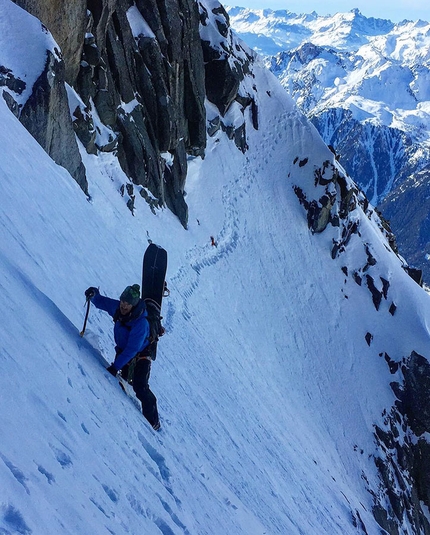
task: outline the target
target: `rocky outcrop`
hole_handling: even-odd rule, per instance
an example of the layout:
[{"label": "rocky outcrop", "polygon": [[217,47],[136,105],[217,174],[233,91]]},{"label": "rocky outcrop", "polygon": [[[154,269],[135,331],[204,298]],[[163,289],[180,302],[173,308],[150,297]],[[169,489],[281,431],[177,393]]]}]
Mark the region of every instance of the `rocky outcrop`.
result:
[{"label": "rocky outcrop", "polygon": [[[247,150],[246,129],[244,111],[249,108],[253,127],[258,129],[258,109],[253,95],[241,88],[241,82],[250,70],[255,55],[236,41],[230,32],[228,15],[220,4],[214,3],[210,10],[192,0],[175,0],[165,3],[154,0],[74,0],[61,10],[58,1],[15,0],[19,5],[40,19],[51,32],[61,49],[62,62],[49,60],[48,70],[39,81],[21,116],[23,122],[58,164],[66,166],[87,194],[88,189],[77,146],[73,139],[65,100],[64,81],[69,85],[68,97],[74,132],[89,154],[96,154],[100,151],[114,151],[123,170],[135,188],[129,204],[134,210],[134,198],[138,191],[153,209],[167,205],[187,228],[188,210],[184,197],[188,156],[204,155],[207,133],[214,136],[221,129],[243,153]],[[219,112],[209,118],[208,131],[206,123],[205,96]],[[57,146],[63,147],[64,157],[57,151]],[[124,185],[123,191],[130,191],[129,185]],[[55,84],[49,84],[55,74]]]},{"label": "rocky outcrop", "polygon": [[64,83],[64,63],[48,51],[47,60],[45,68],[33,87],[32,93],[21,110],[19,117],[21,122],[52,158],[57,163],[66,168],[75,179],[84,192],[88,195],[88,185],[84,166],[82,162],[69,114],[67,94]]},{"label": "rocky outcrop", "polygon": [[[32,0],[17,0],[17,3],[39,18],[52,32],[62,50],[64,75],[57,78],[59,85],[66,79],[78,98],[70,98],[74,130],[87,150],[92,153],[115,150],[124,171],[133,183],[149,190],[160,206],[166,204],[186,226],[188,217],[184,194],[187,165],[187,154],[202,155],[205,147],[206,133],[204,100],[205,96],[205,74],[199,32],[199,11],[193,0],[178,0],[165,4],[149,1],[108,0],[70,1],[66,10],[59,9],[56,1],[40,3]],[[32,98],[28,108],[33,110],[33,126],[41,120],[39,130],[46,130],[42,115],[51,111],[41,107],[37,98]],[[67,129],[60,118],[58,126],[63,130]],[[64,138],[59,137],[58,142],[64,146]]]},{"label": "rocky outcrop", "polygon": [[[415,435],[419,437],[426,433],[430,433],[430,406],[423,401],[430,399],[430,364],[428,360],[414,351],[403,363],[402,369],[404,380],[402,385],[394,384],[392,386],[399,400],[398,406],[399,410],[407,419],[408,425]],[[430,497],[430,486],[427,493]]]},{"label": "rocky outcrop", "polygon": [[[255,58],[255,54],[233,38],[230,29],[229,17],[224,7],[217,3],[210,13],[201,3],[200,5],[201,36],[205,69],[205,80],[207,97],[216,107],[219,113],[209,118],[208,134],[213,137],[220,130],[227,134],[228,138],[234,141],[239,150],[245,153],[248,148],[246,137],[245,110],[249,109],[253,127],[258,130],[258,108],[253,95],[240,86],[246,75],[251,74],[251,66]],[[229,111],[239,110],[238,116],[233,119],[229,116]],[[218,34],[218,39],[214,41],[212,36]]]},{"label": "rocky outcrop", "polygon": [[396,236],[401,251],[411,265],[422,271],[425,282],[430,283],[430,221],[428,215],[430,211],[430,165],[424,169],[411,175],[399,186],[390,193],[378,207],[389,222]]},{"label": "rocky outcrop", "polygon": [[55,48],[51,50],[47,49],[44,67],[40,75],[34,82],[30,96],[21,100],[24,91],[28,90],[26,81],[15,77],[12,71],[4,66],[0,66],[0,86],[6,87],[9,91],[2,92],[3,97],[11,110],[56,163],[66,168],[75,179],[85,193],[88,194],[88,183],[71,122],[65,83],[64,63],[59,54],[59,50]]},{"label": "rocky outcrop", "polygon": [[[294,190],[300,202],[306,210],[309,229],[314,233],[320,233],[324,231],[329,223],[338,228],[343,220],[347,223],[343,223],[342,240],[335,242],[332,252],[332,258],[336,257],[339,251],[343,251],[351,236],[356,230],[353,225],[347,221],[347,217],[357,206],[360,202],[366,210],[368,205],[365,196],[359,193],[353,182],[349,180],[342,174],[334,163],[326,159],[321,168],[314,169],[314,182],[320,193],[319,199],[307,199],[305,195],[299,186],[295,186]],[[292,164],[303,168],[308,162],[307,158],[300,160],[297,156]]]},{"label": "rocky outcrop", "polygon": [[401,528],[406,520],[412,527],[415,533],[430,534],[430,526],[422,507],[430,507],[430,444],[428,440],[430,429],[430,413],[427,401],[430,394],[430,364],[426,358],[414,351],[400,363],[393,362],[387,354],[383,355],[390,367],[391,374],[400,369],[403,380],[392,383],[392,388],[398,400],[390,413],[385,414],[384,427],[375,426],[375,438],[379,449],[375,461],[381,475],[383,486],[375,497],[374,513],[381,526],[391,534],[402,533]]}]

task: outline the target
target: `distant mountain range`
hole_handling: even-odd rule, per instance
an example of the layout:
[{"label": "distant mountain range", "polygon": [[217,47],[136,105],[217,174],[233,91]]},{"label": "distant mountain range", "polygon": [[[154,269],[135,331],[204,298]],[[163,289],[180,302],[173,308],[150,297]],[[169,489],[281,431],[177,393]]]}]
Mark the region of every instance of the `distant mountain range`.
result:
[{"label": "distant mountain range", "polygon": [[228,11],[232,28],[245,42],[262,56],[266,64],[277,76],[302,111],[310,118],[321,134],[326,143],[334,148],[342,165],[360,186],[373,204],[378,206],[398,237],[399,248],[409,262],[423,270],[426,279],[430,282],[430,267],[427,259],[430,254],[430,222],[426,205],[426,193],[430,177],[430,23],[423,21],[404,21],[397,24],[385,19],[366,18],[358,9],[329,16],[319,16],[316,12],[298,15],[288,11],[254,10],[231,6]]}]

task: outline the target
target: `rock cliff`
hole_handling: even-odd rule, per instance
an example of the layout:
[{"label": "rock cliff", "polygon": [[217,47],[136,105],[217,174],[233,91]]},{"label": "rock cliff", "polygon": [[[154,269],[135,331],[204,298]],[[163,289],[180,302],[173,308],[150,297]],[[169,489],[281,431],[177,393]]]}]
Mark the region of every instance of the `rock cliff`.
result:
[{"label": "rock cliff", "polygon": [[[88,195],[88,182],[73,131],[88,153],[114,152],[130,182],[121,189],[127,193],[129,209],[134,209],[135,185],[153,209],[166,205],[177,215],[183,225],[187,227],[188,211],[184,196],[188,156],[204,155],[206,140],[206,121],[205,98],[213,102],[218,112],[211,117],[210,134],[221,128],[233,139],[240,150],[246,151],[245,122],[237,128],[222,119],[234,101],[239,102],[242,109],[252,105],[255,128],[258,124],[256,105],[248,95],[239,95],[239,85],[252,58],[233,49],[226,12],[218,3],[211,12],[192,0],[174,0],[169,2],[118,0],[75,0],[68,3],[64,10],[58,1],[15,0],[17,4],[38,18],[49,29],[61,50],[61,58],[50,58],[19,118],[57,163],[66,167]],[[199,27],[209,36],[200,37]],[[213,41],[211,37],[215,31],[219,38]]]},{"label": "rock cliff", "polygon": [[[64,75],[56,77],[61,82],[62,77],[79,97],[80,102],[71,109],[74,130],[88,152],[116,151],[123,170],[133,183],[147,188],[156,199],[156,205],[166,205],[187,225],[187,210],[183,195],[187,166],[186,162],[187,154],[202,154],[205,146],[204,74],[203,57],[198,30],[199,14],[195,1],[183,0],[158,5],[155,1],[134,3],[123,0],[98,0],[68,2],[64,11],[56,1],[39,3],[32,0],[18,0],[17,4],[39,18],[51,31],[62,52]],[[50,115],[48,104],[30,102],[30,107],[44,116]],[[29,124],[29,131],[39,131],[41,125]],[[61,163],[47,145],[43,144],[55,160]],[[163,158],[163,153],[169,153],[169,158]],[[95,117],[102,125],[95,124]],[[105,135],[99,135],[102,128]]]}]

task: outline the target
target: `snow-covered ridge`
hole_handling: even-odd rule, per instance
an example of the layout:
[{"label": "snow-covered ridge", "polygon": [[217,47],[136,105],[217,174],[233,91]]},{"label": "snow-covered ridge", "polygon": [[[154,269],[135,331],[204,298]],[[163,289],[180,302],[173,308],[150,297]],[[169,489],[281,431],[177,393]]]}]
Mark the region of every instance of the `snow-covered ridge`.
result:
[{"label": "snow-covered ridge", "polygon": [[[261,54],[267,65],[276,75],[297,104],[316,126],[326,143],[334,148],[346,170],[360,186],[374,205],[378,205],[394,190],[418,173],[424,172],[430,165],[430,24],[425,21],[403,21],[396,24],[388,20],[368,18],[356,10],[331,16],[319,16],[315,12],[308,15],[298,15],[287,11],[255,10],[234,7],[228,9],[232,27],[247,43]],[[410,261],[423,270],[426,278],[430,278],[430,272],[427,259],[430,251],[426,245],[430,240],[425,220],[415,221],[406,238],[402,228],[408,223],[401,217],[390,218],[394,211],[390,209],[389,217],[392,221],[394,231],[401,234],[400,249],[408,252]],[[404,205],[396,211],[400,214],[414,211],[412,200],[410,206]]]},{"label": "snow-covered ridge", "polygon": [[[430,24],[422,21],[404,21],[396,25],[388,20],[366,18],[357,10],[332,16],[298,15],[287,11],[253,10],[242,8],[227,8],[233,29],[253,48],[263,55],[289,92],[305,112],[316,114],[327,108],[342,107],[351,110],[358,119],[402,129],[413,133],[421,124],[420,141],[429,124],[430,80],[429,70],[430,52]],[[293,55],[293,50],[302,47],[306,42],[315,45],[313,56]],[[314,78],[312,82],[313,97],[305,98],[305,82],[310,76]],[[273,57],[275,49],[288,54]]]},{"label": "snow-covered ridge", "polygon": [[[310,41],[321,46],[327,46],[345,50],[367,43],[372,37],[385,34],[391,31],[396,25],[390,21],[383,19],[366,18],[356,9],[348,13],[338,13],[334,15],[320,16],[315,11],[309,14],[298,14],[285,10],[274,10],[268,9],[260,10],[238,7],[226,7],[232,27],[239,35],[247,36],[244,40],[263,55],[268,55],[268,48],[271,42],[271,55],[276,48],[278,52],[297,47],[306,42]],[[261,38],[265,38],[266,42]]]}]

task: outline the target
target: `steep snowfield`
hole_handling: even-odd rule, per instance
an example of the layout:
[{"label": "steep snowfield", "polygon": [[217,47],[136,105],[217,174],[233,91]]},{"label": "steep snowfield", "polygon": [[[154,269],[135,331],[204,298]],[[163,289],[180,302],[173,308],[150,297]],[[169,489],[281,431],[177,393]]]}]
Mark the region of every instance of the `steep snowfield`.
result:
[{"label": "steep snowfield", "polygon": [[[313,127],[300,114],[270,73],[254,68],[260,130],[247,126],[249,150],[244,155],[221,133],[209,140],[205,159],[190,160],[186,199],[191,212],[188,231],[166,210],[153,215],[143,200],[137,198],[134,218],[117,190],[126,180],[111,155],[84,156],[90,187],[90,203],[66,171],[54,164],[0,100],[0,201],[0,300],[3,316],[0,325],[0,396],[2,407],[0,415],[0,532],[7,534],[111,533],[192,534],[360,534],[363,522],[369,535],[381,533],[371,514],[372,498],[366,487],[378,489],[372,430],[395,400],[388,383],[394,379],[380,353],[384,351],[397,361],[415,351],[429,355],[429,297],[406,275],[374,223],[357,208],[361,237],[353,235],[346,252],[333,261],[329,251],[340,230],[331,227],[320,235],[312,235],[292,186],[297,183],[312,198],[315,168],[332,157]],[[163,430],[155,434],[101,364],[101,354],[108,360],[113,356],[112,321],[92,308],[87,335],[79,337],[84,315],[84,289],[97,284],[105,295],[118,296],[126,285],[139,281],[142,257],[148,237],[169,251],[168,281],[172,295],[163,303],[166,331],[153,367],[151,386],[158,398]],[[378,263],[371,269],[390,281],[389,297],[376,312],[369,291],[345,276],[340,267],[358,268],[364,264],[363,243],[367,243]],[[398,307],[394,317],[387,310],[392,300]],[[374,335],[370,346],[364,341],[367,331]],[[298,157],[306,165],[293,164]],[[213,235],[218,247],[210,246]]]}]

